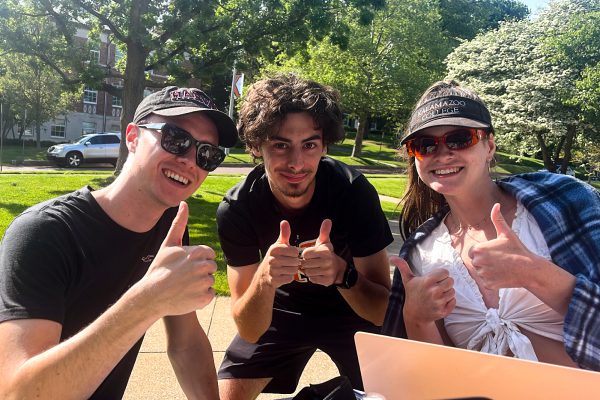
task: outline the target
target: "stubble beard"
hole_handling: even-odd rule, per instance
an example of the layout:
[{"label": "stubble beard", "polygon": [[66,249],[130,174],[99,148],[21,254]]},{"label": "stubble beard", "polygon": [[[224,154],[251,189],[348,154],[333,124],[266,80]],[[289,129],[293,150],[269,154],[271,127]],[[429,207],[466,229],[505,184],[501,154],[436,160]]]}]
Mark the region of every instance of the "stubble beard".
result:
[{"label": "stubble beard", "polygon": [[[300,186],[300,184],[288,184],[287,187],[279,184],[273,180],[272,183],[272,188],[274,189],[286,197],[293,198],[298,198],[304,196],[310,189],[314,185],[316,177],[313,175],[311,180],[303,187]],[[303,174],[309,171],[302,171]]]}]

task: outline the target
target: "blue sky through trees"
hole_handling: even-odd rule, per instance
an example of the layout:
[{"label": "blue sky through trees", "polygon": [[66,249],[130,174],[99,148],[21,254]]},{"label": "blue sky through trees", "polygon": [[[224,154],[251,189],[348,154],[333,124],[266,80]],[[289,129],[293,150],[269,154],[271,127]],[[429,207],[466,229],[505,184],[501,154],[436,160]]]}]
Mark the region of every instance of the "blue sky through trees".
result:
[{"label": "blue sky through trees", "polygon": [[539,10],[540,8],[544,8],[549,2],[549,0],[519,0],[523,3],[529,7],[532,13],[532,14],[536,14]]}]

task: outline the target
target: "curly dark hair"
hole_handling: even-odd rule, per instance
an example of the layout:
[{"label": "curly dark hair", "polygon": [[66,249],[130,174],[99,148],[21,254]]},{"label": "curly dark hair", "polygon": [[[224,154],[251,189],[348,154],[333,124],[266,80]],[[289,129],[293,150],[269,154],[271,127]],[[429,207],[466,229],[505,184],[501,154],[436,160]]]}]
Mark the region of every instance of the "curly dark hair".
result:
[{"label": "curly dark hair", "polygon": [[344,139],[343,118],[339,103],[339,93],[331,87],[322,85],[316,82],[299,78],[294,74],[282,74],[256,82],[250,88],[240,111],[238,129],[241,140],[245,143],[246,149],[252,154],[251,150],[259,148],[261,144],[277,132],[282,121],[288,113],[307,112],[312,116],[318,128],[323,130],[323,144],[326,146]]}]

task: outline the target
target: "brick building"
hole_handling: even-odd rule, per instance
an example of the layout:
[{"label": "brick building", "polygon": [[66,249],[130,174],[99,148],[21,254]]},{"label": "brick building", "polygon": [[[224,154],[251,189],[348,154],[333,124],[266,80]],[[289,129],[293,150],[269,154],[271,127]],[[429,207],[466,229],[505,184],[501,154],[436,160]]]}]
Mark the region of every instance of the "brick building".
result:
[{"label": "brick building", "polygon": [[[103,132],[120,132],[120,118],[122,110],[122,100],[105,92],[85,87],[82,94],[80,101],[76,103],[71,111],[63,115],[58,115],[53,119],[42,125],[41,136],[42,141],[65,142],[74,140],[84,134]],[[108,36],[103,33],[100,37],[100,44],[98,48],[90,50],[90,62],[96,62],[100,67],[113,68],[123,55],[114,44],[108,41]],[[88,41],[88,30],[80,27],[75,36],[76,40],[82,42]],[[152,80],[165,81],[167,77],[159,74],[151,73]],[[116,86],[122,86],[122,79],[110,78],[109,82]]]}]

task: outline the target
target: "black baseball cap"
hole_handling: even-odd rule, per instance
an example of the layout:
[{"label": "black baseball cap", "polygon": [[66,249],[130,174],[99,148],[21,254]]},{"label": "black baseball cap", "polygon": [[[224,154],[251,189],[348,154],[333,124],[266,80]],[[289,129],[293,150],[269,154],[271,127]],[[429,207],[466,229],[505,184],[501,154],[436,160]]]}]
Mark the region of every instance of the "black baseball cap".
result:
[{"label": "black baseball cap", "polygon": [[138,106],[134,116],[133,123],[137,124],[149,115],[154,114],[162,116],[177,116],[197,112],[201,112],[212,120],[217,127],[219,138],[219,146],[224,147],[232,147],[236,144],[238,137],[237,130],[233,121],[228,115],[218,110],[213,101],[202,91],[196,88],[181,88],[174,86],[168,86],[145,97]]},{"label": "black baseball cap", "polygon": [[446,95],[430,99],[417,107],[412,114],[407,135],[400,141],[401,146],[414,137],[422,130],[430,127],[447,125],[452,126],[491,129],[492,125],[491,117],[489,112],[482,100],[475,96],[474,98],[462,96],[457,91],[454,95]]}]

